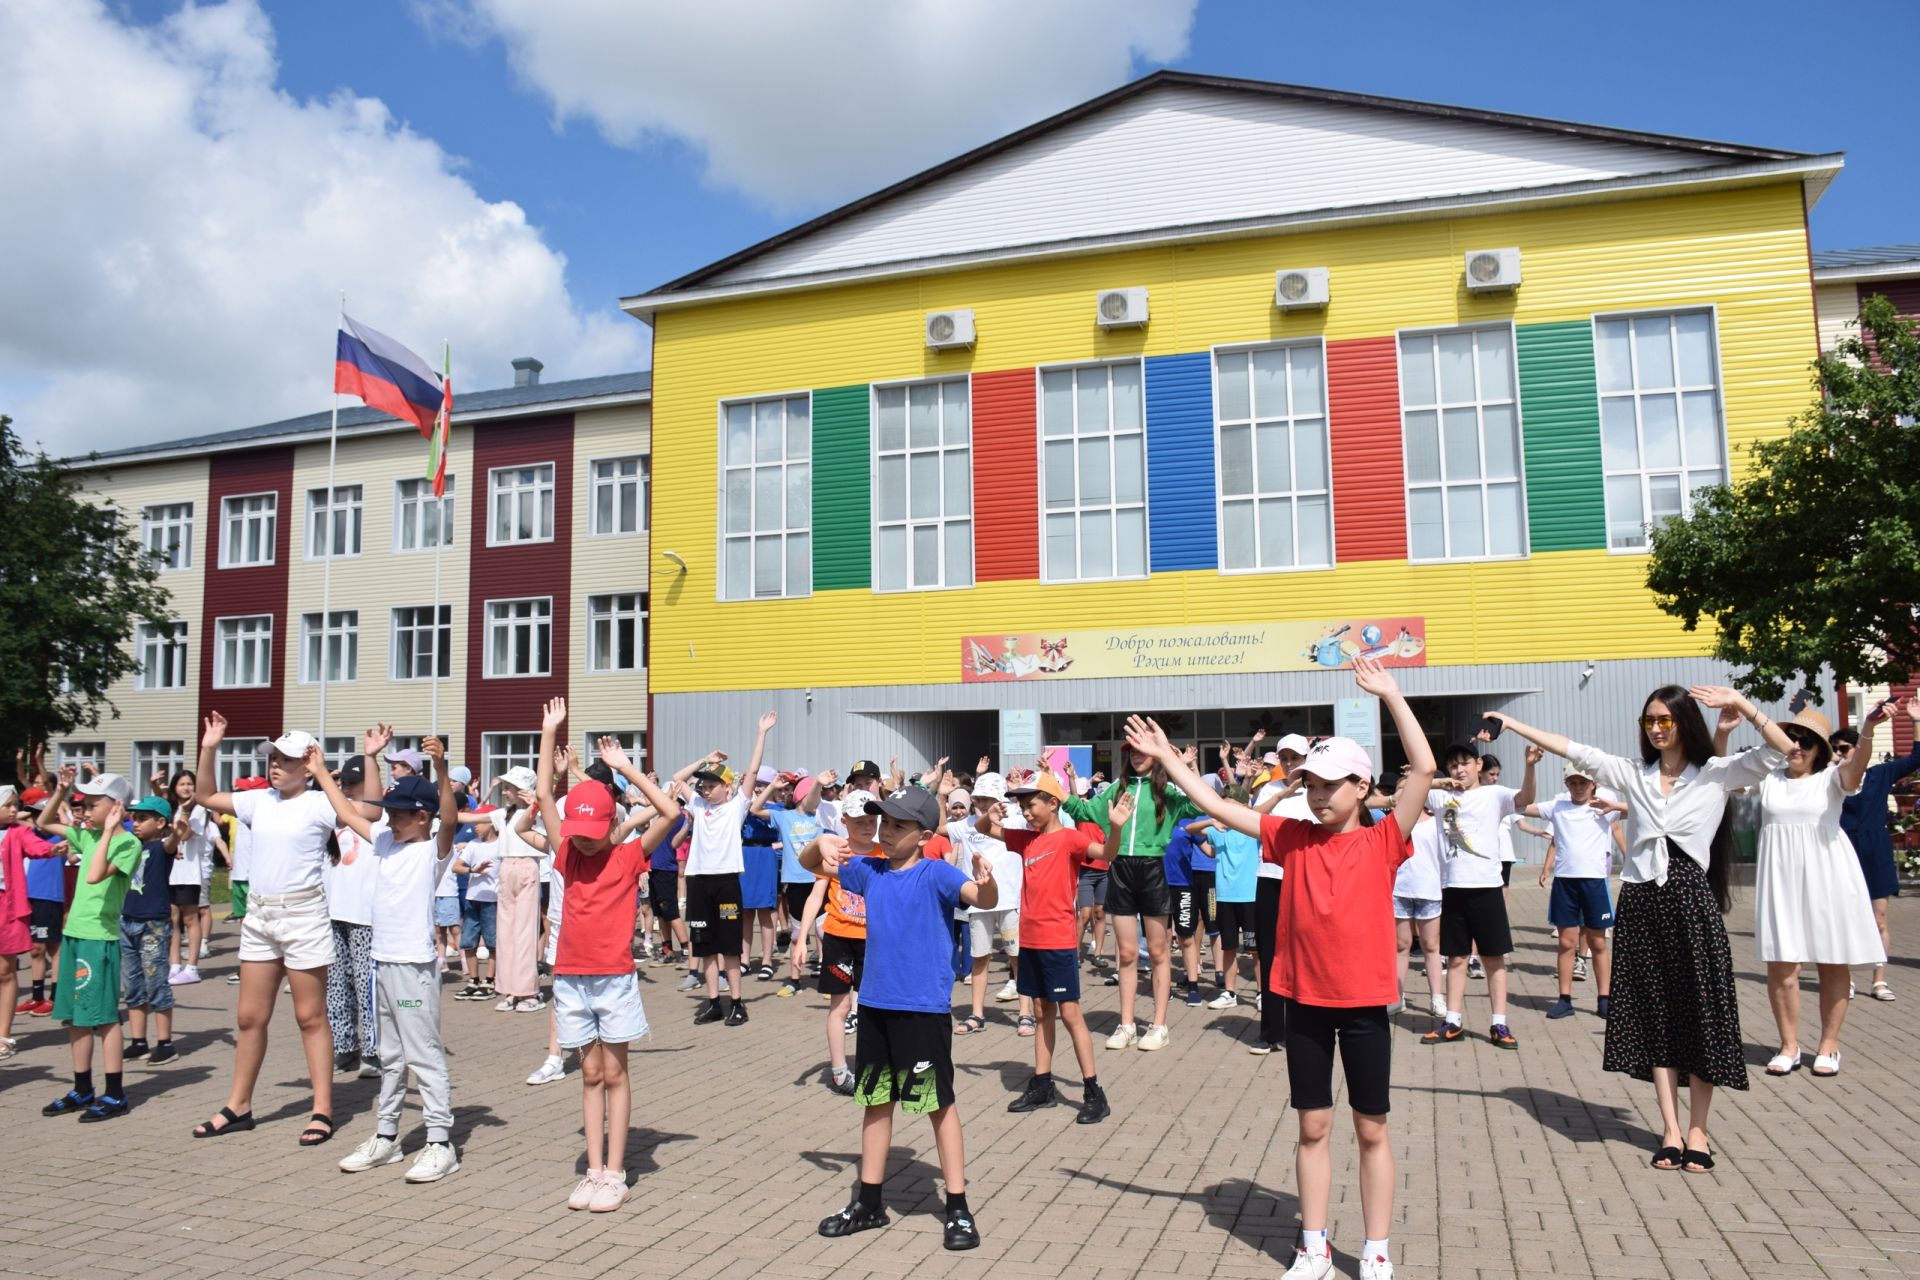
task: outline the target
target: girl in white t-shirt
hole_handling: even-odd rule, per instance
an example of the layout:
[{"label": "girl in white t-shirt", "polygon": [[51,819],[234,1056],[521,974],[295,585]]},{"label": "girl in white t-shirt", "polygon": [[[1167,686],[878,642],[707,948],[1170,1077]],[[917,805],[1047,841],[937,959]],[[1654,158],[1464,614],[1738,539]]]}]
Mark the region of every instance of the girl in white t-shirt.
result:
[{"label": "girl in white t-shirt", "polygon": [[177,771],[166,784],[166,794],[176,813],[185,810],[191,835],[177,846],[167,874],[173,927],[169,950],[169,983],[175,986],[200,982],[197,964],[206,935],[199,904],[210,873],[213,843],[219,823],[204,807],[194,803],[197,779],[190,771]]},{"label": "girl in white t-shirt", "polygon": [[[455,998],[465,1000],[485,1000],[495,995],[490,971],[497,967],[496,915],[497,911],[501,837],[492,819],[502,812],[489,806],[477,812],[472,828],[475,838],[455,846],[452,871],[469,876],[459,938],[464,968],[472,977]],[[483,942],[488,955],[482,960],[477,951]]]}]

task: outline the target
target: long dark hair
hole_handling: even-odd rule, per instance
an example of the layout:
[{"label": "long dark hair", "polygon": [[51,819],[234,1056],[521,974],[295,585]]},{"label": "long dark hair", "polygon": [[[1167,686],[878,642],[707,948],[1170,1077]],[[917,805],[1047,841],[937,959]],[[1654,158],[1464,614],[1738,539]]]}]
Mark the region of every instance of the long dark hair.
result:
[{"label": "long dark hair", "polygon": [[197,793],[197,776],[192,770],[180,769],[173,774],[168,781],[165,798],[177,808],[179,804],[179,782],[185,779],[194,781]]},{"label": "long dark hair", "polygon": [[[1668,684],[1654,690],[1643,703],[1642,716],[1655,701],[1663,703],[1672,717],[1682,754],[1691,766],[1704,766],[1713,756],[1713,737],[1699,705],[1683,687]],[[1731,824],[1725,813],[1711,841],[1707,878],[1722,915],[1731,910],[1730,874],[1733,850]],[[1657,764],[1662,754],[1651,743],[1645,726],[1636,722],[1643,764]]]},{"label": "long dark hair", "polygon": [[1133,771],[1131,750],[1123,749],[1121,764],[1124,770],[1118,784],[1123,787],[1133,776],[1145,776],[1149,783],[1149,790],[1154,803],[1156,828],[1164,822],[1169,798],[1170,778],[1162,763],[1157,758],[1152,761],[1149,771],[1144,775],[1138,775]]}]

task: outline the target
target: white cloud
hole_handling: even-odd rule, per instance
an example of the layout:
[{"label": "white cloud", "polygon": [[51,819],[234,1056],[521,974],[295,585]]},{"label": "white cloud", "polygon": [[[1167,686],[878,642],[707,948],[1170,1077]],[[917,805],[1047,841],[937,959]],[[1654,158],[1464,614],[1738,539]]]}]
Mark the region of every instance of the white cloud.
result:
[{"label": "white cloud", "polygon": [[588,118],[613,142],[634,147],[669,136],[704,152],[709,180],[788,212],[857,195],[1118,85],[1142,63],[1165,63],[1184,55],[1197,0],[688,0],[414,0],[416,12],[429,27],[463,40],[490,26],[503,39],[518,73],[551,100],[559,116]]},{"label": "white cloud", "polygon": [[327,407],[338,293],[345,289],[351,313],[438,361],[440,340],[453,340],[456,386],[503,386],[513,355],[541,356],[549,379],[643,366],[647,332],[610,308],[586,313],[568,297],[564,257],[547,245],[516,203],[485,200],[458,172],[458,160],[397,122],[379,100],[342,93],[324,101],[299,101],[278,89],[272,28],[252,0],[184,8],[153,28],[122,25],[96,0],[8,0],[0,10],[0,164],[8,189],[0,204],[0,244],[7,245],[6,306],[0,308],[0,404],[24,437],[59,455],[261,422]]}]

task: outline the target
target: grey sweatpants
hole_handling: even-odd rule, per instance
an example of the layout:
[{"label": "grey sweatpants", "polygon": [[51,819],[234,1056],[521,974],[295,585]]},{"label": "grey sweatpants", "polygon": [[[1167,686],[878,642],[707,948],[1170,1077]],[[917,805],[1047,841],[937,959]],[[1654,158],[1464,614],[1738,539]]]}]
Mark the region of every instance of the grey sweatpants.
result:
[{"label": "grey sweatpants", "polygon": [[440,985],[436,963],[398,963],[381,961],[375,967],[378,1020],[377,1040],[382,1074],[377,1113],[377,1133],[390,1137],[398,1137],[409,1070],[419,1090],[428,1143],[450,1143],[452,1119],[448,1066],[440,1031]]}]

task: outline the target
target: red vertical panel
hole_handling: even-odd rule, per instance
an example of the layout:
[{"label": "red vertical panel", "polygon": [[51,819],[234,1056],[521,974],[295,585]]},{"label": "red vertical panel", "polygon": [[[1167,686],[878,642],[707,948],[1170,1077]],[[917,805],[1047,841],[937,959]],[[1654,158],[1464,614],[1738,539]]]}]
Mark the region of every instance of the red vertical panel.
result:
[{"label": "red vertical panel", "polygon": [[1857,296],[1861,302],[1876,294],[1885,295],[1899,314],[1910,316],[1920,316],[1920,280],[1903,279],[1861,283],[1857,287]]},{"label": "red vertical panel", "polygon": [[[1893,748],[1897,754],[1903,756],[1912,750],[1914,741],[1913,722],[1903,713],[1897,713],[1891,719]],[[1894,686],[1889,691],[1904,700],[1915,695],[1916,691],[1920,691],[1920,683],[1911,680]]]},{"label": "red vertical panel", "polygon": [[[466,603],[468,627],[466,743],[460,745],[462,757],[480,763],[484,733],[539,731],[544,701],[567,693],[570,658],[573,415],[558,416],[475,428],[473,498],[467,501],[470,509],[470,576]],[[501,679],[484,679],[487,600],[552,597],[552,627],[548,676]],[[555,469],[554,539],[549,542],[488,546],[490,473],[492,469],[550,463]]]},{"label": "red vertical panel", "polygon": [[972,382],[972,419],[974,452],[975,577],[977,581],[1035,580],[1039,578],[1037,428],[1036,418],[1037,384],[1033,368],[974,374]]},{"label": "red vertical panel", "polygon": [[[305,512],[297,511],[292,486],[294,450],[288,447],[214,454],[209,459],[209,488],[206,507],[207,535],[203,617],[193,641],[200,653],[200,704],[202,711],[217,710],[227,717],[229,737],[275,737],[291,726],[282,724],[287,661],[299,643],[297,634],[289,634],[287,603],[292,531]],[[214,689],[218,618],[263,614],[272,615],[271,682],[266,688]],[[266,492],[278,494],[273,563],[262,567],[224,568],[221,564],[224,498]],[[190,752],[197,749],[198,726],[186,726]]]},{"label": "red vertical panel", "polygon": [[1405,559],[1407,554],[1406,507],[1395,339],[1389,336],[1327,343],[1328,398],[1337,563]]}]

